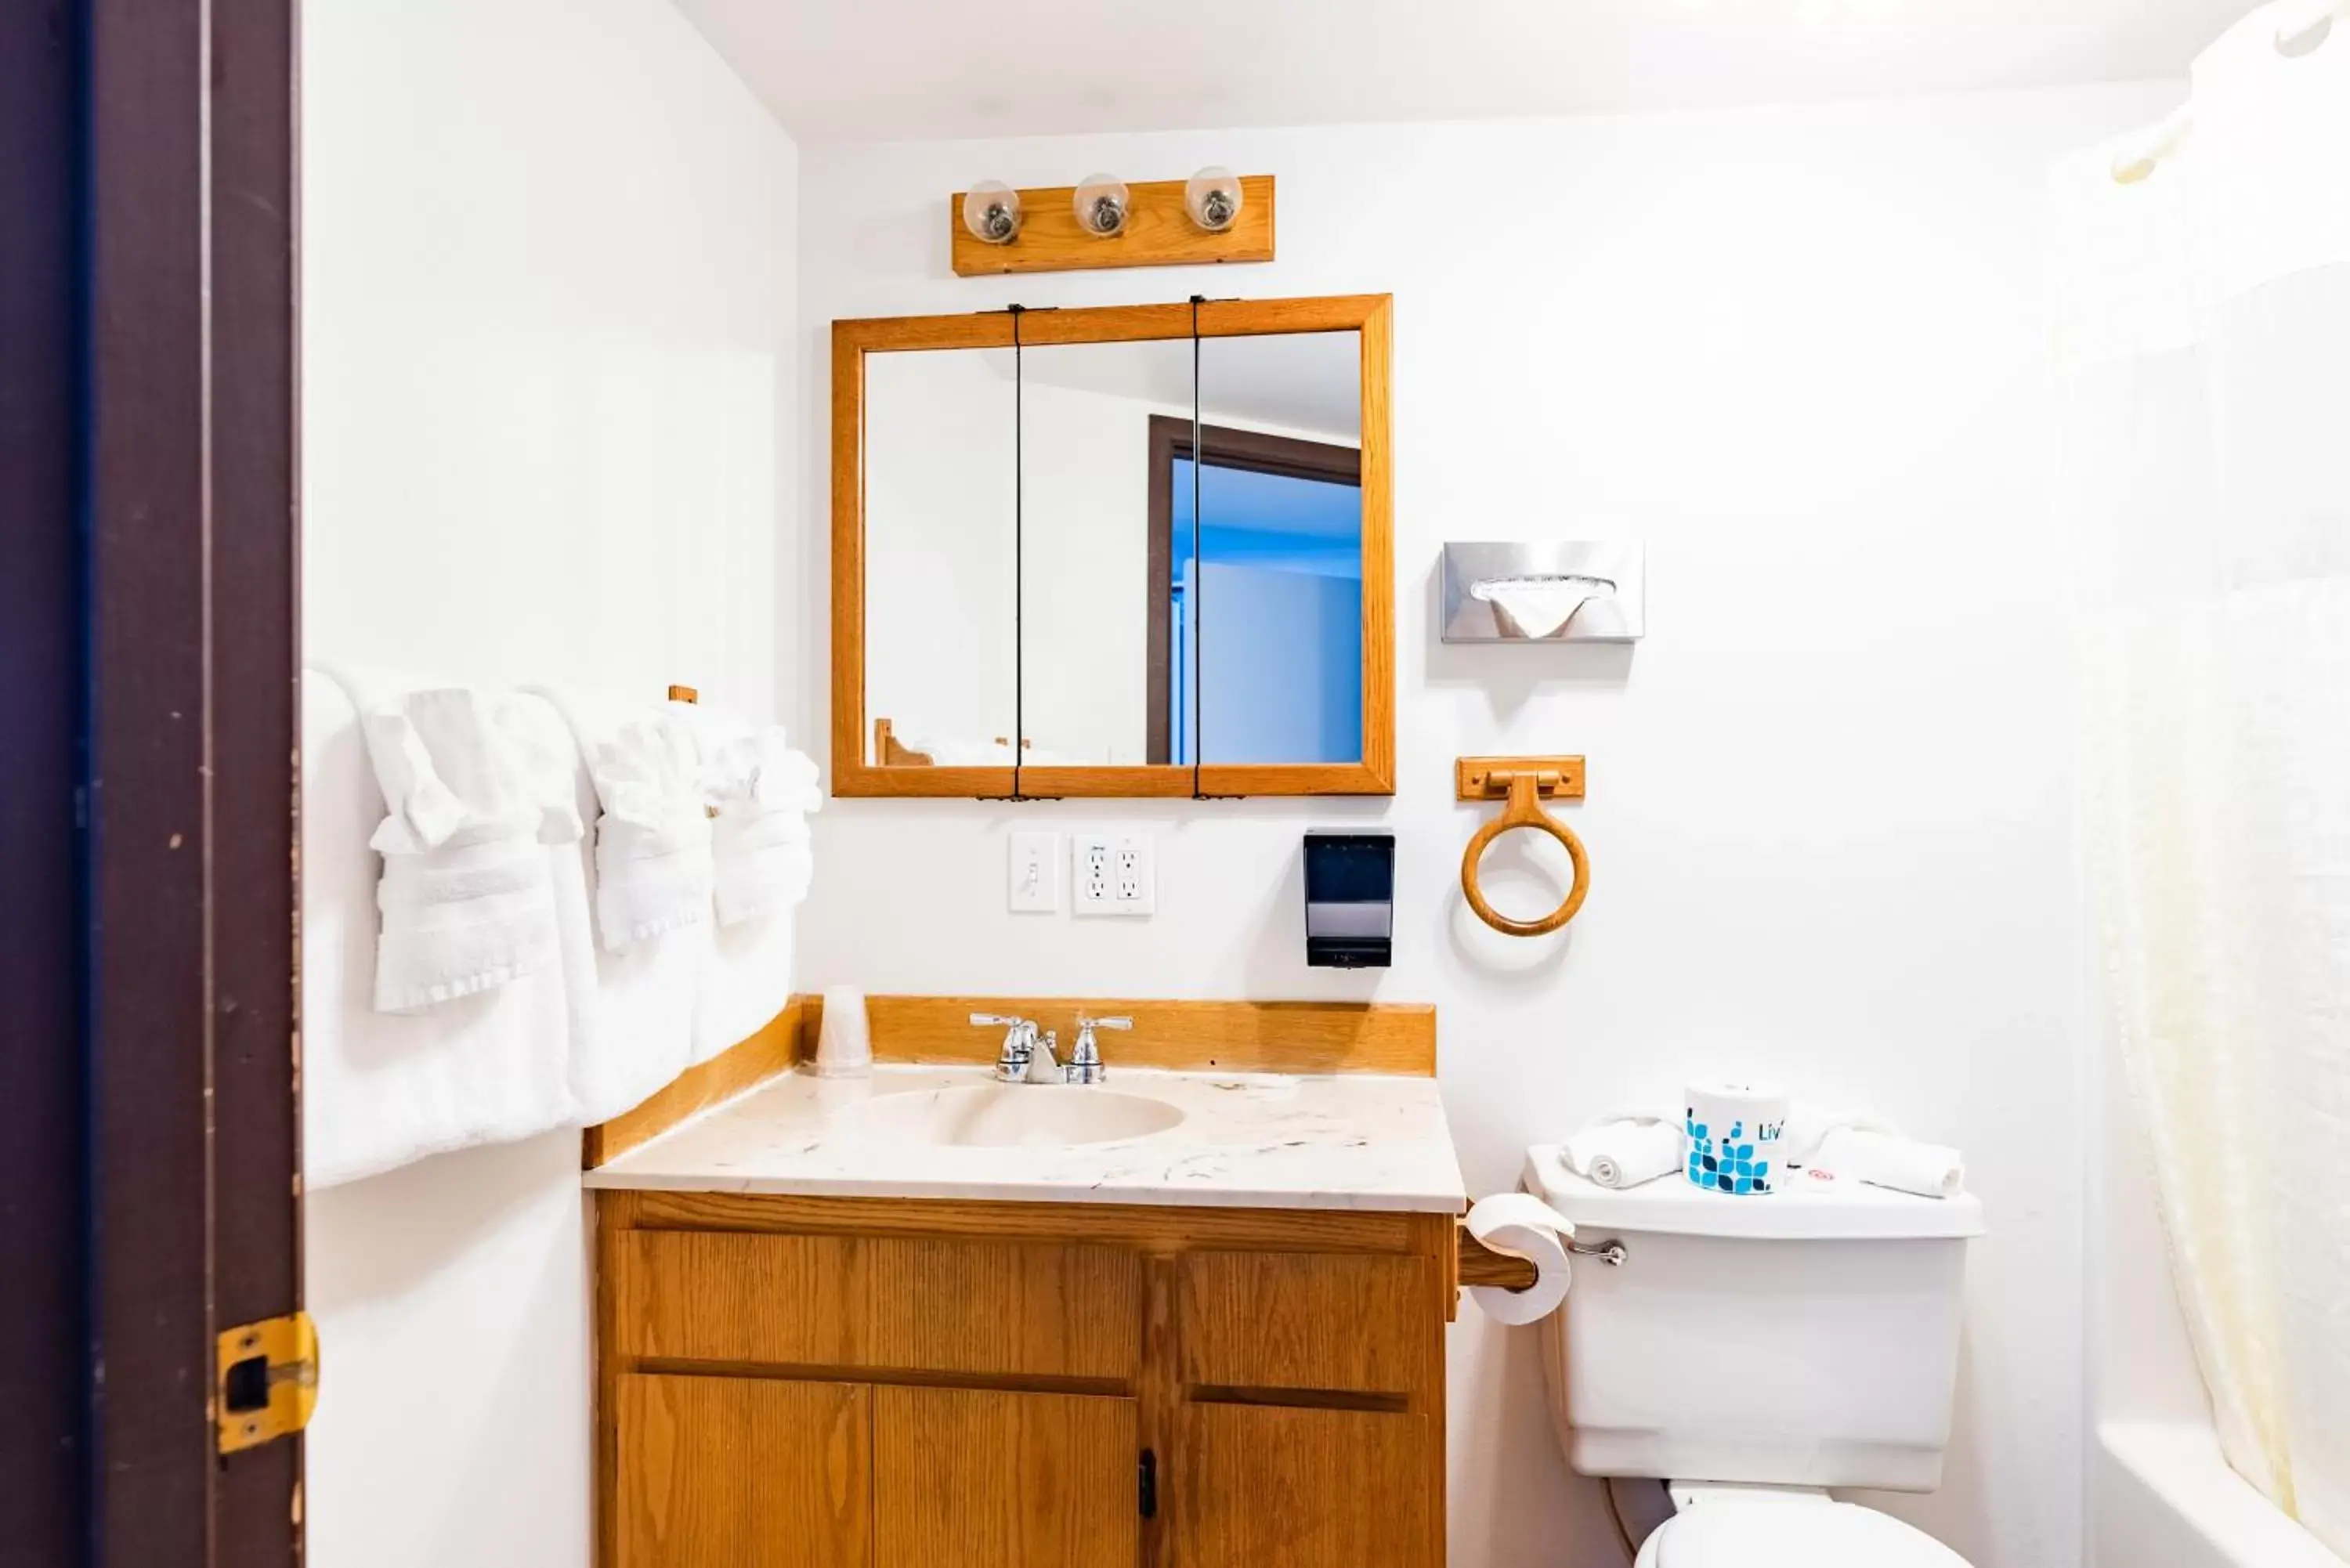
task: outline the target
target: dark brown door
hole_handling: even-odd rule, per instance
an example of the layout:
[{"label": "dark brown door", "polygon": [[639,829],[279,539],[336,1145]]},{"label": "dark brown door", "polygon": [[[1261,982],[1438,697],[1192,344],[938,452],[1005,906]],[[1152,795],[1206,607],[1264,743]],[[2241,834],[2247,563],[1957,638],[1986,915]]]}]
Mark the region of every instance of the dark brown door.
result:
[{"label": "dark brown door", "polygon": [[43,1564],[276,1568],[299,1557],[299,1439],[220,1457],[213,1406],[218,1332],[297,1308],[299,1209],[295,1057],[296,520],[293,0],[36,0],[0,10],[0,861],[8,868],[0,950],[7,1036],[0,1052],[0,1379],[12,1417],[0,1425],[0,1556]]}]

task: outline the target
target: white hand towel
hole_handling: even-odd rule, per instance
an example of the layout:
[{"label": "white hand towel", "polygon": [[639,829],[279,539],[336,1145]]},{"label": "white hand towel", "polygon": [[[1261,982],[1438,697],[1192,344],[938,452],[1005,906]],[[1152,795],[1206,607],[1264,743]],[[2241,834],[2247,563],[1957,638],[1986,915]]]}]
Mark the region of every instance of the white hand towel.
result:
[{"label": "white hand towel", "polygon": [[387,815],[369,840],[385,860],[377,898],[382,919],[375,969],[374,1002],[380,1012],[406,1012],[438,1004],[551,968],[559,961],[546,846],[577,840],[581,826],[567,799],[534,798],[527,761],[501,727],[496,697],[467,687],[409,691],[362,704],[361,726]]},{"label": "white hand towel", "polygon": [[815,763],[788,745],[781,726],[754,727],[745,721],[706,705],[672,703],[669,712],[695,737],[702,796],[712,814],[715,906],[720,923],[730,926],[771,917],[805,900],[812,877],[811,836],[805,819],[823,804]]},{"label": "white hand towel", "polygon": [[1965,1165],[1957,1149],[1923,1143],[1895,1135],[1846,1127],[1828,1132],[1812,1163],[1844,1179],[1929,1198],[1951,1198],[1963,1191]]},{"label": "white hand towel", "polygon": [[[584,840],[559,852],[554,865],[563,971],[571,1021],[568,1083],[582,1122],[594,1125],[629,1110],[670,1082],[695,1060],[696,1020],[712,928],[705,920],[617,950],[599,950],[596,942],[594,847]],[[595,785],[567,720],[544,697],[525,693],[515,700],[516,714],[541,750],[561,753],[565,778],[580,812],[591,817],[598,809]]]},{"label": "white hand towel", "polygon": [[1565,1141],[1563,1156],[1571,1169],[1599,1186],[1615,1189],[1635,1186],[1680,1171],[1683,1160],[1683,1134],[1678,1119],[1658,1115],[1637,1113],[1601,1119]]},{"label": "white hand towel", "polygon": [[[562,978],[550,968],[411,1014],[382,1013],[370,1005],[377,943],[378,857],[369,843],[387,816],[355,701],[339,680],[313,668],[301,680],[304,836],[301,872],[303,1017],[303,1136],[306,1187],[316,1191],[385,1171],[435,1153],[535,1136],[575,1119],[567,1079],[569,1013]],[[578,859],[576,845],[538,846],[540,860]],[[394,693],[409,683],[388,678],[362,683],[371,692]]]},{"label": "white hand towel", "polygon": [[682,928],[708,922],[713,890],[711,825],[700,789],[698,745],[692,729],[656,704],[634,705],[534,687],[554,703],[569,725],[588,765],[601,811],[595,828],[595,908],[601,948],[616,951]]}]

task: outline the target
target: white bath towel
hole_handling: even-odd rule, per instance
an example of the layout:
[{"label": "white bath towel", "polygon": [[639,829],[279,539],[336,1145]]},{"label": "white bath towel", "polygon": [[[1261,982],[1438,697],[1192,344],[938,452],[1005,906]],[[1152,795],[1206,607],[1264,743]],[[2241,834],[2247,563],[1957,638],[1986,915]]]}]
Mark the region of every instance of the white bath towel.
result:
[{"label": "white bath towel", "polygon": [[1843,1179],[1924,1197],[1939,1199],[1958,1196],[1964,1189],[1964,1163],[1957,1149],[1917,1141],[1890,1133],[1844,1127],[1829,1131],[1809,1163],[1814,1168],[1829,1171]]},{"label": "white bath towel", "polygon": [[1596,1121],[1565,1141],[1563,1157],[1571,1169],[1599,1186],[1613,1189],[1629,1188],[1680,1171],[1683,1162],[1683,1133],[1678,1116],[1625,1111]]},{"label": "white bath towel", "polygon": [[[568,1084],[570,1017],[563,978],[553,965],[410,1014],[382,1012],[374,1006],[380,858],[369,844],[388,816],[353,696],[341,680],[312,668],[301,679],[304,840],[301,864],[304,1162],[306,1186],[321,1189],[388,1170],[435,1153],[530,1137],[573,1121],[577,1111]],[[358,682],[373,696],[390,695],[417,683],[379,674]],[[577,859],[577,846],[535,845],[541,864]],[[586,919],[584,899],[574,894],[577,920]],[[554,909],[558,927],[567,911],[558,897]]]},{"label": "white bath towel", "polygon": [[568,724],[587,763],[599,807],[594,833],[595,908],[600,947],[613,952],[710,919],[714,890],[711,825],[701,790],[697,740],[691,727],[658,704],[633,704],[575,691],[532,688],[553,702]]},{"label": "white bath towel", "polygon": [[576,841],[582,826],[567,796],[553,799],[534,789],[528,762],[499,723],[499,696],[471,687],[441,687],[364,696],[358,702],[369,758],[387,814],[369,841],[384,860],[377,898],[381,919],[374,982],[375,1005],[383,1012],[405,1012],[434,1005],[550,968],[557,961],[554,905],[545,846]]}]

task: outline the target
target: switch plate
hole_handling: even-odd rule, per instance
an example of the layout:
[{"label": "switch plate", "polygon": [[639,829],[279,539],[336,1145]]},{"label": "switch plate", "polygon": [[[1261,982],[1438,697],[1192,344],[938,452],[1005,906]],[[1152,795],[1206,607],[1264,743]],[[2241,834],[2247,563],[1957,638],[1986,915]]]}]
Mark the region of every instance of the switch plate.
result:
[{"label": "switch plate", "polygon": [[1149,916],[1155,911],[1155,857],[1150,835],[1139,833],[1092,833],[1072,836],[1073,913],[1082,916]]},{"label": "switch plate", "polygon": [[1025,830],[1010,833],[1007,907],[1013,912],[1056,912],[1059,907],[1058,893],[1059,834],[1046,831]]}]

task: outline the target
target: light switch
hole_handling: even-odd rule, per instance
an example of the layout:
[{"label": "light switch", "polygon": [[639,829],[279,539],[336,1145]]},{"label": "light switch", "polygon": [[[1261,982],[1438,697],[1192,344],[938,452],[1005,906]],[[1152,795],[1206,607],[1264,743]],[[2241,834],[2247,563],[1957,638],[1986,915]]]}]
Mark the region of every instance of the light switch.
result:
[{"label": "light switch", "polygon": [[1016,830],[1009,836],[1008,909],[1014,912],[1055,912],[1058,909],[1058,868],[1060,835],[1049,831]]}]

